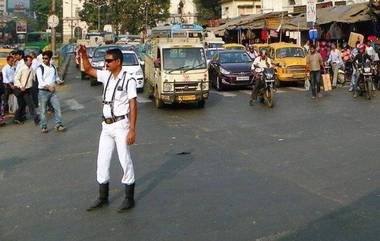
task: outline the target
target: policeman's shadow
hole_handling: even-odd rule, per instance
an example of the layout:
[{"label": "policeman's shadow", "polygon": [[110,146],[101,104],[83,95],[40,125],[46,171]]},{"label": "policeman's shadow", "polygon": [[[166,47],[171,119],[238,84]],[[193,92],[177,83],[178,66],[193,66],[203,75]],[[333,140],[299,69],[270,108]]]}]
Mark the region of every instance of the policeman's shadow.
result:
[{"label": "policeman's shadow", "polygon": [[[192,150],[187,150],[179,153],[169,152],[165,154],[165,162],[157,169],[148,173],[142,177],[136,180],[137,187],[141,187],[147,185],[145,189],[138,193],[137,197],[135,198],[137,201],[141,200],[154,190],[164,180],[171,179],[183,170],[187,168],[194,160],[192,153],[191,155]],[[113,200],[118,198],[124,195],[124,190],[113,197]]]}]

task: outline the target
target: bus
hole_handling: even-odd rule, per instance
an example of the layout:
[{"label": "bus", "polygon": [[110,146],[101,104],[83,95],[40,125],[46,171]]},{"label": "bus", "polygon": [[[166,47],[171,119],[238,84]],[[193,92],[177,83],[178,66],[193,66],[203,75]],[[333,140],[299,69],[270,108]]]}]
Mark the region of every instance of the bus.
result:
[{"label": "bus", "polygon": [[[50,45],[51,39],[51,33],[45,32],[31,32],[26,34],[26,40],[25,47],[28,48],[38,48],[44,51],[45,50],[51,49],[51,43]],[[62,35],[60,33],[56,33],[56,42],[59,43]]]},{"label": "bus", "polygon": [[203,27],[199,25],[191,24],[175,24],[177,25],[164,26],[160,27],[156,27],[152,29],[151,38],[198,38],[203,41],[205,31]]}]

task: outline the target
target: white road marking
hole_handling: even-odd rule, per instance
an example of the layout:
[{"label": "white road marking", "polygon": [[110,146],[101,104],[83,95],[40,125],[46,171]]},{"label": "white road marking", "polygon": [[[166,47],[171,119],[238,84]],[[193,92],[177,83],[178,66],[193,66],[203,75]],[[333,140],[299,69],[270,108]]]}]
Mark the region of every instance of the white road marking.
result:
[{"label": "white road marking", "polygon": [[211,90],[210,92],[214,94],[220,95],[224,97],[236,97],[237,95],[233,93],[230,92],[216,91]]},{"label": "white road marking", "polygon": [[78,103],[75,99],[69,99],[65,101],[66,105],[68,105],[71,110],[80,110],[85,108],[82,104]]},{"label": "white road marking", "polygon": [[303,92],[307,91],[305,88],[301,87],[286,87],[287,89],[297,91]]},{"label": "white road marking", "polygon": [[251,95],[252,91],[250,90],[242,90],[238,91],[244,94]]},{"label": "white road marking", "polygon": [[143,96],[138,95],[137,100],[138,103],[148,103],[152,102],[152,100]]}]

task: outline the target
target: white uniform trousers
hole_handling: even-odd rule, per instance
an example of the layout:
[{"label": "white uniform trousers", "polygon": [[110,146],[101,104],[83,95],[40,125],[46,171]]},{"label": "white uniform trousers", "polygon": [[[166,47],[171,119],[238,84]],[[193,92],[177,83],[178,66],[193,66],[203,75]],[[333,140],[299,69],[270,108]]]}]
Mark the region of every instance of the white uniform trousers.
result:
[{"label": "white uniform trousers", "polygon": [[110,178],[109,170],[110,168],[110,163],[115,145],[116,144],[117,151],[120,163],[122,167],[123,171],[123,177],[121,183],[130,185],[135,182],[133,165],[128,145],[127,144],[127,139],[129,124],[129,119],[124,119],[119,121],[109,124],[102,122],[102,131],[100,136],[99,145],[98,157],[97,162],[97,180],[99,184],[103,184],[108,182]]}]

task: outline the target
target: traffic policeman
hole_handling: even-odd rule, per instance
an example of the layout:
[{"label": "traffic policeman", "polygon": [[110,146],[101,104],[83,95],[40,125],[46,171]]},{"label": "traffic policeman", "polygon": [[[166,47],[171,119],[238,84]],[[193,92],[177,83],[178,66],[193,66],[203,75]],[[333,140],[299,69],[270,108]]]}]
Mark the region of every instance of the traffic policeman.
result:
[{"label": "traffic policeman", "polygon": [[135,181],[133,163],[130,154],[129,145],[135,144],[136,130],[137,104],[136,100],[137,96],[136,91],[136,82],[122,67],[123,55],[120,49],[111,49],[106,52],[105,59],[106,70],[97,70],[93,68],[89,62],[85,46],[80,46],[79,53],[81,57],[86,74],[95,78],[103,84],[103,114],[102,131],[100,136],[97,163],[97,181],[99,184],[99,197],[92,206],[86,210],[91,211],[103,207],[108,204],[109,188],[109,181],[110,177],[109,173],[111,157],[115,146],[118,154],[120,163],[123,169],[123,176],[121,181],[125,188],[125,198],[119,208],[119,212],[126,211],[134,206],[134,195]]}]

